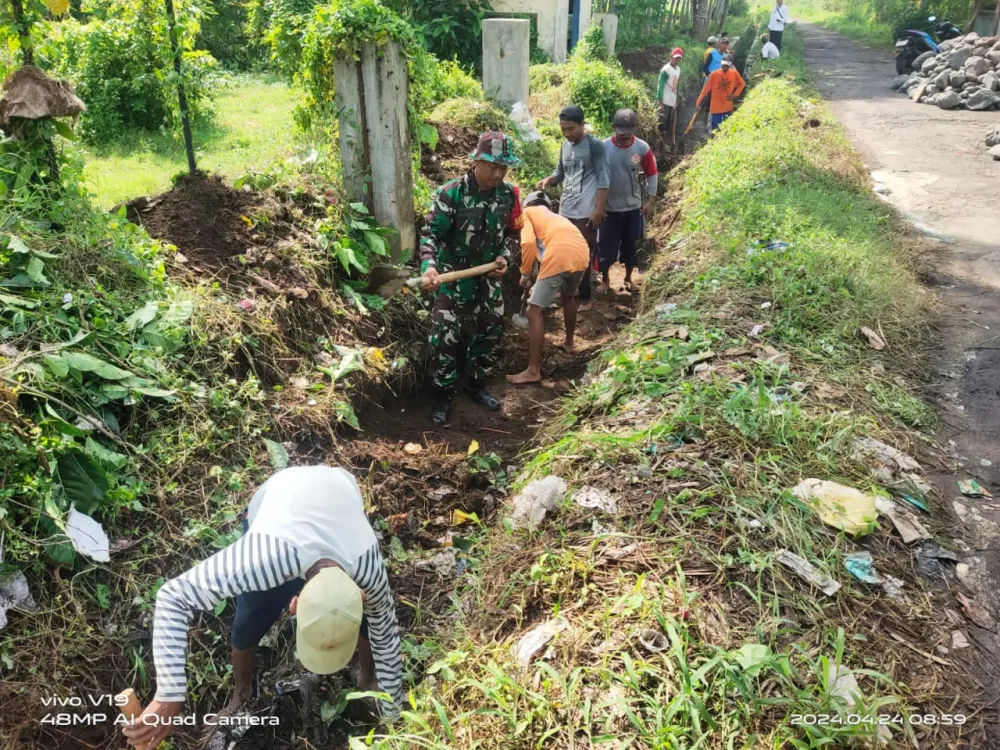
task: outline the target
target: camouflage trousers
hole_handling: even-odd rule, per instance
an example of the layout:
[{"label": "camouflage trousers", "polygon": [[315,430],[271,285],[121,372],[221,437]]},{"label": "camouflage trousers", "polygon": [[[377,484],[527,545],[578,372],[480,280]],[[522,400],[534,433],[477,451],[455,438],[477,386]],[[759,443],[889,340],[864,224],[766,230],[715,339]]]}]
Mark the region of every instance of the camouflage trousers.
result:
[{"label": "camouflage trousers", "polygon": [[491,279],[485,282],[480,292],[472,299],[460,302],[453,290],[447,289],[436,298],[432,311],[429,341],[432,352],[431,371],[433,385],[441,391],[454,392],[458,378],[458,363],[460,354],[464,352],[466,377],[471,381],[485,381],[497,364],[497,349],[502,338],[504,305],[501,283]]}]

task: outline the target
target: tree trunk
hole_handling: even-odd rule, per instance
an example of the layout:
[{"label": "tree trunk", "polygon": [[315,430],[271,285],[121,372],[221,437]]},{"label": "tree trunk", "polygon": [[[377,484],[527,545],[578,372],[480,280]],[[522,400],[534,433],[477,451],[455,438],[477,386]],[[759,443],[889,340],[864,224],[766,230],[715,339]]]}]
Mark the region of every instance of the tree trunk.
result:
[{"label": "tree trunk", "polygon": [[22,0],[10,0],[14,23],[18,36],[20,44],[22,61],[23,65],[34,65],[33,50],[30,40],[29,31],[24,14]]},{"label": "tree trunk", "polygon": [[699,41],[704,41],[707,36],[708,26],[708,0],[693,0],[692,5],[692,36]]},{"label": "tree trunk", "polygon": [[729,8],[729,0],[723,0],[721,7],[721,10],[718,21],[718,25],[721,32],[724,28]]},{"label": "tree trunk", "polygon": [[668,33],[674,27],[675,23],[675,16],[676,8],[678,0],[671,0],[671,2],[668,19],[667,25],[667,29]]},{"label": "tree trunk", "polygon": [[189,173],[194,174],[197,170],[189,114],[189,110],[182,75],[182,55],[176,32],[176,22],[172,0],[165,0],[165,6],[167,15],[169,40],[173,56],[173,64],[177,79],[178,98]]}]

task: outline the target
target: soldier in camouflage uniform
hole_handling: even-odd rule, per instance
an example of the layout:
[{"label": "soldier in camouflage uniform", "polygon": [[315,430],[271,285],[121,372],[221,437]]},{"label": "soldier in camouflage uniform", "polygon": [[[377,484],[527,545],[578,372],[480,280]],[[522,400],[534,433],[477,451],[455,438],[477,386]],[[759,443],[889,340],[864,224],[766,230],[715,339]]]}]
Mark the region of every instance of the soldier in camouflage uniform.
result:
[{"label": "soldier in camouflage uniform", "polygon": [[[431,317],[432,378],[437,397],[431,416],[435,426],[446,422],[458,379],[458,357],[464,352],[466,376],[466,393],[472,400],[492,410],[500,410],[501,402],[486,390],[485,383],[496,364],[496,350],[502,336],[504,307],[501,282],[511,257],[519,248],[522,218],[518,189],[504,181],[508,167],[521,164],[514,154],[512,138],[498,132],[487,132],[481,135],[476,152],[469,155],[474,161],[474,167],[462,177],[448,182],[437,191],[421,234],[420,247],[421,270],[426,280],[424,289],[438,291]],[[497,271],[481,276],[440,285],[436,275],[495,261],[500,264]]]}]

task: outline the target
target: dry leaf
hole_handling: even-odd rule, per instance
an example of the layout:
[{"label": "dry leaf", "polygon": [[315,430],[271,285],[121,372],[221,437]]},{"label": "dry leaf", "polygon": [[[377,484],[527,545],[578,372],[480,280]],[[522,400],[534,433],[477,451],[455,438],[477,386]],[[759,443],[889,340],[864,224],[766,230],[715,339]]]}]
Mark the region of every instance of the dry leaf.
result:
[{"label": "dry leaf", "polygon": [[870,346],[877,350],[881,350],[885,348],[886,344],[884,340],[874,331],[867,327],[862,327],[860,330],[862,334],[866,337]]},{"label": "dry leaf", "polygon": [[847,393],[845,389],[823,382],[819,382],[814,385],[814,391],[817,396],[821,398],[843,398]]},{"label": "dry leaf", "polygon": [[458,509],[454,509],[453,511],[451,523],[452,526],[458,526],[467,523],[477,522],[478,518],[474,513],[470,514]]},{"label": "dry leaf", "polygon": [[388,532],[391,535],[397,535],[406,525],[408,518],[408,513],[404,512],[399,514],[392,515],[387,518]]},{"label": "dry leaf", "polygon": [[471,456],[479,450],[480,446],[477,440],[472,440],[470,443],[467,451],[467,455]]}]

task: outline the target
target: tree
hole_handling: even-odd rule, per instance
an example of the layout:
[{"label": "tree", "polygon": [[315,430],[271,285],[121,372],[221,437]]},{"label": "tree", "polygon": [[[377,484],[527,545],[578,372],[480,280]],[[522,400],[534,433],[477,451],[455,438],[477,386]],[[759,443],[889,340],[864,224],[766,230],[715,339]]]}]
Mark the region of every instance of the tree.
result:
[{"label": "tree", "polygon": [[693,0],[693,17],[692,36],[699,41],[706,39],[708,28],[708,4],[709,0]]},{"label": "tree", "polygon": [[69,0],[0,0],[0,40],[7,36],[9,49],[20,51],[22,65],[34,65],[32,30],[37,21],[44,19],[46,11],[55,16],[61,16],[69,10]]}]

